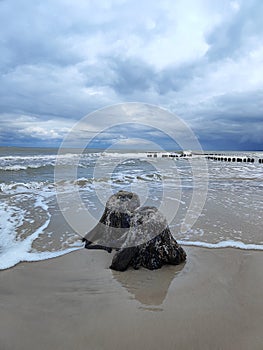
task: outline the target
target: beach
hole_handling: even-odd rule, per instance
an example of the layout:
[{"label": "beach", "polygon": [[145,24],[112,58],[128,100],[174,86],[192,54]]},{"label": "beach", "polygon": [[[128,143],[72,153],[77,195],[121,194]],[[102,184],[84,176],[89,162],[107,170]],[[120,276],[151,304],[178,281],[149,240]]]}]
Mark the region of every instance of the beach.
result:
[{"label": "beach", "polygon": [[263,67],[263,1],[249,0],[207,1],[203,0],[175,1],[82,0],[78,1],[0,1],[1,32],[0,37],[0,285],[0,350],[263,350],[263,76],[260,72]]},{"label": "beach", "polygon": [[[202,155],[194,155],[186,159],[148,159],[144,153],[106,153],[88,151],[79,156],[74,150],[58,155],[56,149],[2,149],[0,155],[0,325],[0,350],[48,349],[52,350],[83,349],[93,350],[130,349],[179,349],[262,350],[263,301],[262,296],[263,287],[262,192],[262,164],[257,161],[253,164],[220,162],[205,159]],[[84,250],[81,239],[100,219],[109,196],[120,190],[132,191],[139,195],[141,206],[150,205],[156,206],[165,216],[174,237],[187,253],[186,263],[176,266],[166,266],[154,271],[143,269],[118,272],[109,269],[114,252]],[[253,156],[258,159],[263,156],[262,152],[255,152]],[[247,151],[238,155],[251,156]]]},{"label": "beach", "polygon": [[49,349],[108,349],[224,349],[262,349],[263,339],[262,331],[263,315],[263,304],[262,293],[263,287],[262,252],[229,248],[223,249],[211,249],[192,247],[184,247],[187,253],[187,263],[179,266],[166,266],[159,270],[149,271],[144,269],[115,272],[108,268],[113,254],[99,251],[88,251],[84,249],[53,259],[31,263],[22,263],[8,270],[0,271],[0,301],[1,305],[0,324],[0,350]]}]

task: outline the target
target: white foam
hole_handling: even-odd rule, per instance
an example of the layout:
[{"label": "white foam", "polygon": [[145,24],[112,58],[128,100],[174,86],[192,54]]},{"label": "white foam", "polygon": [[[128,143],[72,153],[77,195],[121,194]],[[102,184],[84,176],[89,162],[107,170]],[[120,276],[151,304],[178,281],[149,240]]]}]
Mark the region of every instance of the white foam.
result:
[{"label": "white foam", "polygon": [[3,184],[5,183],[0,184],[0,192],[2,192],[6,194],[11,194],[28,193],[32,193],[32,191],[37,191],[37,195],[39,192],[39,190],[42,190],[41,194],[45,194],[46,197],[48,192],[52,192],[54,193],[55,189],[54,191],[53,185],[45,183],[46,182],[39,182],[33,181],[27,183],[19,182],[8,184]]},{"label": "white foam", "polygon": [[15,262],[13,258],[11,265],[5,264],[5,265],[0,264],[0,270],[3,269],[7,269],[12,267],[21,262],[30,262],[41,261],[50,259],[65,255],[71,252],[85,248],[83,244],[81,247],[77,246],[78,247],[73,247],[63,250],[52,252],[47,252],[49,251],[43,252],[25,252],[23,256],[19,257],[21,258]]},{"label": "white foam", "polygon": [[36,169],[47,166],[48,165],[55,165],[51,163],[47,164],[42,164],[38,163],[38,164],[19,165],[12,165],[2,166],[1,165],[0,170],[9,171],[17,171],[31,169]]},{"label": "white foam", "polygon": [[[63,155],[35,155],[31,156],[27,155],[23,156],[0,156],[0,170],[7,171],[17,171],[31,169],[36,169],[49,166],[55,166],[57,161],[61,165],[71,164],[73,159],[78,159],[79,155],[77,154],[72,154],[68,153]],[[90,159],[90,154],[81,155],[81,159]],[[81,163],[79,166],[82,167]]]},{"label": "white foam", "polygon": [[[0,270],[10,268],[23,261],[35,261],[48,259],[60,256],[81,248],[83,247],[83,244],[76,245],[67,249],[53,252],[32,252],[31,250],[33,241],[48,227],[50,220],[50,214],[48,213],[47,219],[34,233],[22,240],[16,238],[16,229],[23,224],[23,220],[24,212],[20,209],[16,207],[7,207],[5,204],[0,206],[1,220],[2,223],[0,233],[0,240],[1,244],[0,249]],[[45,205],[38,199],[38,204],[45,208]]]},{"label": "white foam", "polygon": [[[16,265],[21,262],[29,262],[40,261],[55,258],[83,248],[83,244],[81,247],[73,247],[63,250],[52,252],[25,252],[19,256],[15,255],[16,251],[10,252],[10,255],[1,255],[1,260],[3,256],[3,261],[0,262],[0,270],[2,270],[10,268]],[[12,257],[11,255],[12,252]]]},{"label": "white foam", "polygon": [[37,193],[34,206],[42,208],[45,212],[46,218],[42,225],[35,230],[32,234],[23,239],[17,238],[17,230],[23,225],[25,218],[26,210],[18,207],[18,206],[0,202],[0,270],[10,268],[23,261],[35,261],[53,258],[63,255],[83,247],[83,243],[79,242],[74,242],[74,246],[70,246],[69,248],[52,252],[49,251],[43,252],[32,251],[32,244],[44,231],[49,225],[51,216],[48,210],[48,206],[45,200],[54,194],[54,191],[49,189],[41,191],[39,195],[39,187],[43,187],[43,183],[31,183],[27,184],[22,183],[18,184],[5,185],[1,190],[5,190],[9,193],[18,193],[36,190]]},{"label": "white foam", "polygon": [[17,207],[9,207],[5,204],[1,206],[1,220],[2,224],[1,229],[1,250],[0,269],[4,269],[13,266],[24,259],[25,254],[27,254],[30,250],[33,242],[43,231],[48,225],[50,221],[50,214],[48,213],[47,219],[34,233],[22,240],[16,238],[16,234],[17,228],[23,224],[24,218],[24,210],[20,209]]},{"label": "white foam", "polygon": [[1,217],[0,234],[0,252],[1,256],[0,263],[0,270],[3,263],[4,265],[6,261],[6,256],[10,250],[13,251],[14,247],[19,244],[16,240],[16,228],[22,225],[24,216],[24,210],[18,208],[14,206],[9,207],[4,203],[0,203],[0,213]]},{"label": "white foam", "polygon": [[39,160],[54,160],[54,161],[61,158],[61,159],[66,158],[75,158],[80,156],[78,154],[70,153],[66,153],[68,154],[55,155],[57,154],[51,155],[37,155],[29,156],[31,155],[19,156],[0,156],[0,160],[3,161],[10,161],[29,160],[34,160],[32,161]]},{"label": "white foam", "polygon": [[109,152],[105,152],[100,154],[100,156],[103,156],[113,158],[122,158],[131,159],[147,158],[147,154],[146,152],[136,153],[127,153]]},{"label": "white foam", "polygon": [[229,240],[223,241],[216,243],[212,243],[197,241],[189,241],[177,240],[177,241],[180,245],[189,246],[193,246],[207,248],[213,249],[226,248],[235,248],[245,250],[263,250],[263,245],[257,244],[247,244],[241,241],[237,241]]}]

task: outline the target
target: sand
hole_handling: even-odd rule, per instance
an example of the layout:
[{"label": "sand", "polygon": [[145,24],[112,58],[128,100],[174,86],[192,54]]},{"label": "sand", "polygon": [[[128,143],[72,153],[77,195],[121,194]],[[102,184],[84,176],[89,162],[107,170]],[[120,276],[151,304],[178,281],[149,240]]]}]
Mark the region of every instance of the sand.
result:
[{"label": "sand", "polygon": [[188,257],[186,264],[179,267],[168,266],[156,271],[141,269],[139,271],[113,272],[108,267],[113,256],[103,251],[93,251],[81,250],[56,259],[33,263],[22,263],[11,269],[0,272],[0,350],[57,349],[91,350],[168,349],[201,349],[246,350],[263,349],[263,267],[263,253],[258,251],[244,251],[236,249],[210,249],[185,247]]}]

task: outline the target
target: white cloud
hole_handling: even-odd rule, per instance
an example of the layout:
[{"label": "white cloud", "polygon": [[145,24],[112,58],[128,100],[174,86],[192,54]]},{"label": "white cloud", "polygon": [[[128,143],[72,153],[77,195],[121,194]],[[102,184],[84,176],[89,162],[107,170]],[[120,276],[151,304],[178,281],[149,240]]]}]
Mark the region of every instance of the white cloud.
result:
[{"label": "white cloud", "polygon": [[231,8],[236,12],[238,12],[240,8],[240,5],[238,1],[231,1],[230,4]]},{"label": "white cloud", "polygon": [[[248,93],[259,90],[263,90],[263,78],[261,74],[263,66],[263,46],[259,47],[252,52],[248,52],[246,56],[243,56],[236,60],[229,58],[222,60],[219,62],[208,65],[204,70],[202,76],[195,77],[187,86],[180,91],[179,96],[181,100],[188,99],[191,95],[191,101],[189,101],[189,105],[199,105],[209,101],[219,96],[235,93]],[[216,110],[216,106],[212,106],[211,110]]]},{"label": "white cloud", "polygon": [[63,137],[60,130],[60,134],[56,131],[54,129],[50,129],[48,130],[38,126],[30,126],[26,128],[21,130],[21,133],[26,134],[24,135],[30,136],[34,138],[38,138],[42,140],[51,139],[55,139]]}]

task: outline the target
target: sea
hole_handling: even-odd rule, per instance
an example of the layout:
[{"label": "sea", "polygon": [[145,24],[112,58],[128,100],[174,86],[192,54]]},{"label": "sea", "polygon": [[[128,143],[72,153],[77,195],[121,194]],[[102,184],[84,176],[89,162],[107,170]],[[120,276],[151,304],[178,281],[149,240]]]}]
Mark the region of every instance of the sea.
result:
[{"label": "sea", "polygon": [[77,149],[29,148],[0,147],[0,269],[11,268],[17,264],[26,261],[30,262],[54,258],[85,247],[80,239],[93,228],[99,220],[104,210],[106,201],[112,194],[122,190],[132,191],[138,194],[142,205],[152,205],[158,207],[166,217],[171,231],[177,241],[182,245],[189,245],[216,249],[228,247],[251,250],[263,250],[263,236],[262,232],[263,214],[263,163],[258,159],[263,159],[263,152],[208,152],[226,157],[240,157],[254,159],[254,163],[208,159],[207,154],[195,154],[184,157],[180,151],[174,153],[172,158],[168,155],[155,157],[144,151],[126,151],[85,149],[81,151]]}]

